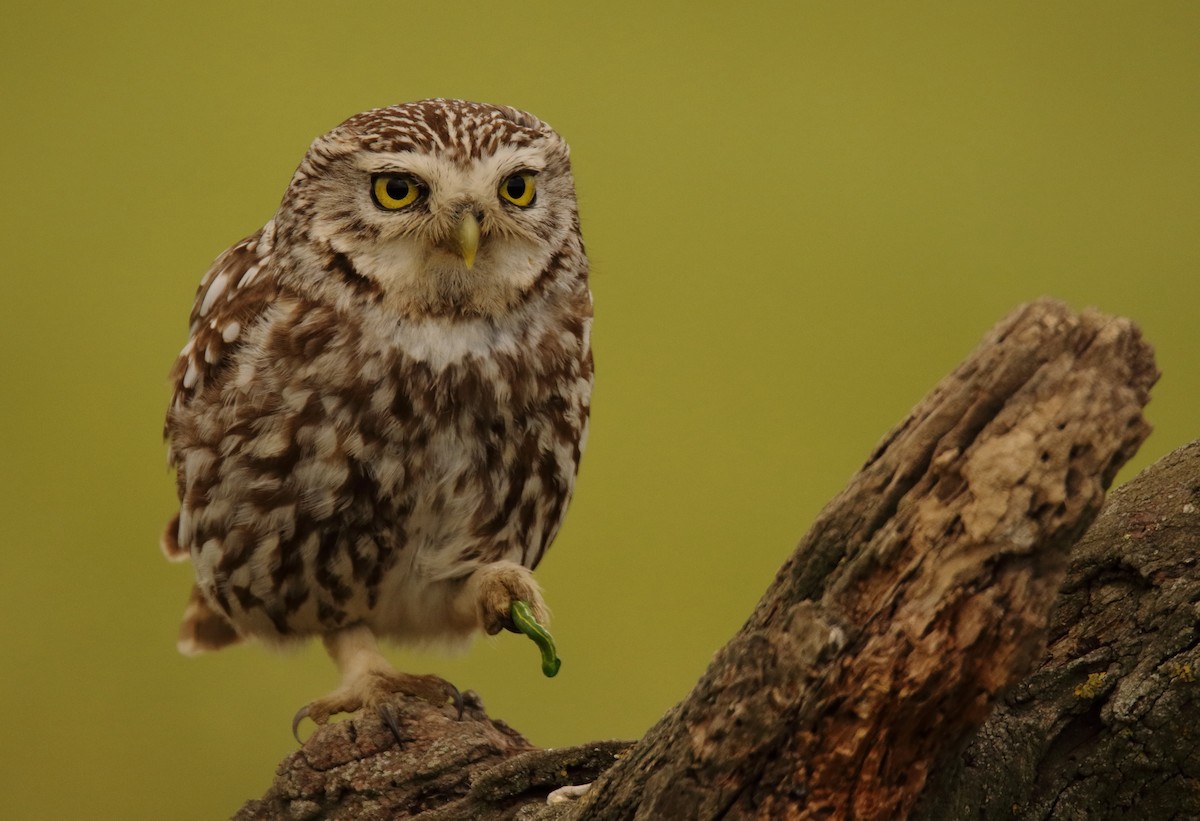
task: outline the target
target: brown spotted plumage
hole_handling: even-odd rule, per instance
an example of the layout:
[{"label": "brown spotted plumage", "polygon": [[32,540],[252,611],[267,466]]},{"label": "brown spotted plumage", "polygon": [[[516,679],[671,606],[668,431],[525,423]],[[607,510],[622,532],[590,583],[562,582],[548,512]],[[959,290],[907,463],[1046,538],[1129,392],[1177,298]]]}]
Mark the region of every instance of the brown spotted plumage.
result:
[{"label": "brown spotted plumage", "polygon": [[436,679],[395,673],[380,656],[374,639],[453,641],[511,626],[507,610],[513,599],[528,599],[540,621],[548,617],[532,573],[561,525],[586,437],[592,375],[589,335],[592,311],[567,146],[547,124],[516,109],[449,100],[431,100],[359,113],[312,144],[271,221],[220,256],[201,281],[191,316],[189,338],[172,372],[175,389],[165,425],[181,503],[162,540],[168,558],[192,560],[197,584],[186,609],[179,645],[187,653],[214,649],[249,636],[276,643],[320,635],[343,673],[342,689],[305,709],[317,721],[400,690],[440,700],[453,689]]}]

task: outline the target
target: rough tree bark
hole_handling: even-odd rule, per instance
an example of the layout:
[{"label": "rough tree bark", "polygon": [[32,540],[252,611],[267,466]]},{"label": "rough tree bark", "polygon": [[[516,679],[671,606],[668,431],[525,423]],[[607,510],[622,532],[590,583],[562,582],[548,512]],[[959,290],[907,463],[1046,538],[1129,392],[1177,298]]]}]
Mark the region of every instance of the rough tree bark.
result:
[{"label": "rough tree bark", "polygon": [[[1198,604],[1195,540],[1200,499],[1200,454],[1178,470],[1152,468],[1115,499],[1109,514],[1077,551],[1046,644],[1046,630],[1071,548],[1099,512],[1109,482],[1150,431],[1140,412],[1157,375],[1151,351],[1131,322],[1042,300],[1015,310],[887,436],[843,492],[825,508],[742,629],[718,654],[696,687],[637,743],[605,742],[561,750],[538,750],[470,698],[464,720],[422,702],[397,701],[405,740],[399,744],[375,716],[366,714],[323,728],[283,762],[267,795],[242,807],[237,818],[599,819],[604,818],[898,818],[1103,817],[1120,805],[1196,813],[1200,767],[1186,710],[1195,706]],[[545,805],[545,795],[558,786],[593,781],[593,789],[575,804]],[[1168,472],[1173,502],[1160,509]],[[1041,658],[1035,674],[1004,695]]]},{"label": "rough tree bark", "polygon": [[1200,439],[1176,450],[1112,493],[1097,521],[1072,551],[1069,572],[1053,611],[1048,648],[1033,673],[1010,691],[967,746],[930,782],[919,817],[926,819],[1062,819],[1138,818],[1159,820],[1200,818],[1200,555]]}]

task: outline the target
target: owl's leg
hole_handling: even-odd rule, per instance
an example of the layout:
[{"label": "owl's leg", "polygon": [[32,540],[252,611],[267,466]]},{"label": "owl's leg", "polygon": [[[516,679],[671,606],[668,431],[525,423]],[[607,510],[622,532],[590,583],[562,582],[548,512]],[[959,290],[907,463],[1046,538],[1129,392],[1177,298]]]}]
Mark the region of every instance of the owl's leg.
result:
[{"label": "owl's leg", "polygon": [[480,627],[491,636],[504,629],[514,632],[521,632],[514,623],[511,615],[513,603],[520,601],[527,602],[535,620],[542,625],[549,624],[549,611],[542,597],[541,591],[530,570],[514,562],[505,560],[486,565],[476,570],[469,578],[459,598],[459,610],[473,611]]},{"label": "owl's leg", "polygon": [[403,741],[395,715],[387,702],[390,697],[398,693],[424,700],[438,706],[453,701],[461,718],[462,696],[453,685],[437,676],[407,674],[396,671],[381,653],[373,633],[364,625],[356,625],[323,636],[325,647],[339,669],[342,681],[341,686],[328,696],[314,701],[299,710],[293,720],[293,733],[299,742],[298,725],[306,717],[323,726],[333,714],[355,712],[365,707],[374,707],[399,741]]}]

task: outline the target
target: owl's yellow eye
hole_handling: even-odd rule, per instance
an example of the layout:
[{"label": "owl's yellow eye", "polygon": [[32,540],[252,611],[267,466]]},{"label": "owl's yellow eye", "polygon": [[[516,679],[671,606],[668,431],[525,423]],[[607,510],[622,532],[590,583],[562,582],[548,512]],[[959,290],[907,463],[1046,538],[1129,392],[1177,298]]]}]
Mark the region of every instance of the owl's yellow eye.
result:
[{"label": "owl's yellow eye", "polygon": [[373,177],[372,190],[372,196],[377,205],[386,210],[396,210],[404,208],[414,203],[420,196],[422,192],[422,186],[420,182],[411,176],[399,174],[380,174]]},{"label": "owl's yellow eye", "polygon": [[519,207],[528,207],[534,202],[536,193],[535,176],[532,172],[522,172],[513,175],[504,180],[500,188],[500,194],[503,199]]}]

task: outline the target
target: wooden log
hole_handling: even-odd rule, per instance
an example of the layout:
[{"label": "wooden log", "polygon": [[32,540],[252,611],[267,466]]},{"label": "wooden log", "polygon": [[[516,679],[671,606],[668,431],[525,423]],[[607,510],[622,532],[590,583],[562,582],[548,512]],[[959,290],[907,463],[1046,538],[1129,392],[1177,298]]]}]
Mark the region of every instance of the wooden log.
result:
[{"label": "wooden log", "polygon": [[1012,313],[886,437],[846,489],[825,508],[740,632],[721,651],[694,690],[596,784],[577,809],[577,819],[746,817],[895,819],[905,817],[916,804],[935,765],[983,720],[1003,688],[1019,679],[1041,653],[1050,612],[1073,544],[1098,514],[1108,484],[1150,431],[1141,413],[1157,375],[1151,351],[1132,322],[1042,299]]}]

